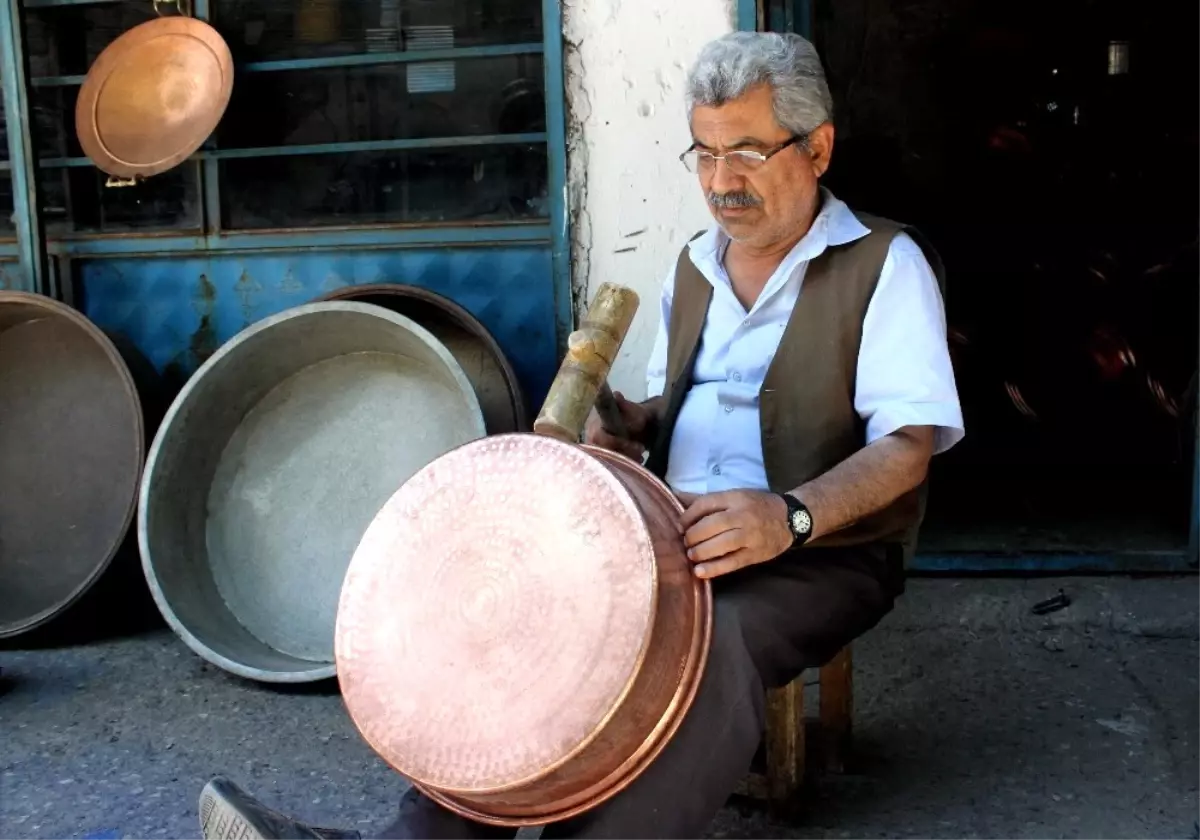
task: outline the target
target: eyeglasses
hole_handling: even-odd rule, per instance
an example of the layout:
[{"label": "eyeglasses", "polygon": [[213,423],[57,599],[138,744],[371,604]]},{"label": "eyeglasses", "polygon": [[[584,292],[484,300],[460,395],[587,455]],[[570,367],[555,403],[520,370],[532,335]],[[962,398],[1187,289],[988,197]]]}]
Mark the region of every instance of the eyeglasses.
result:
[{"label": "eyeglasses", "polygon": [[807,143],[808,134],[795,135],[788,140],[764,153],[750,150],[739,150],[728,152],[723,155],[715,155],[709,152],[692,148],[680,155],[681,162],[693,174],[713,171],[717,161],[724,161],[731,172],[740,175],[749,175],[761,169],[770,158],[787,148],[798,144],[803,145]]}]

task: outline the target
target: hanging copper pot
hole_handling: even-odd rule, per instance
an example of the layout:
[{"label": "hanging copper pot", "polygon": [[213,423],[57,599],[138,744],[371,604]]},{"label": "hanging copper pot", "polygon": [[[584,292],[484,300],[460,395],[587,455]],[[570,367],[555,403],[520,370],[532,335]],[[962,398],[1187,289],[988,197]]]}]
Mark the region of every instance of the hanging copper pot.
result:
[{"label": "hanging copper pot", "polygon": [[159,17],[128,30],[107,46],[93,63],[80,90],[76,106],[76,134],[84,152],[100,170],[119,179],[132,180],[149,177],[171,169],[192,155],[215,130],[230,100],[233,81],[233,59],[225,41],[211,25],[186,15]]},{"label": "hanging copper pot", "polygon": [[569,351],[531,434],[494,435],[444,454],[408,480],[381,510],[364,534],[344,579],[337,620],[335,655],[344,702],[362,736],[383,759],[443,806],[477,821],[516,827],[558,821],[591,809],[629,785],[664,748],[691,705],[707,659],[712,623],[712,589],[693,575],[677,526],[682,506],[665,485],[634,460],[576,442],[637,307],[637,298],[629,289],[602,287],[581,329],[571,336]]}]

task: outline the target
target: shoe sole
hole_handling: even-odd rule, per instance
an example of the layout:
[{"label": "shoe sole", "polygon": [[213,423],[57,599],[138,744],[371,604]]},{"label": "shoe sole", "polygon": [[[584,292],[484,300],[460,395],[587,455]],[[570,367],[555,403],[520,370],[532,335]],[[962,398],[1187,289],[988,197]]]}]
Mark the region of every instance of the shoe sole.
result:
[{"label": "shoe sole", "polygon": [[203,790],[200,801],[199,814],[202,836],[208,840],[268,840],[267,836],[245,818],[241,812],[210,785]]}]

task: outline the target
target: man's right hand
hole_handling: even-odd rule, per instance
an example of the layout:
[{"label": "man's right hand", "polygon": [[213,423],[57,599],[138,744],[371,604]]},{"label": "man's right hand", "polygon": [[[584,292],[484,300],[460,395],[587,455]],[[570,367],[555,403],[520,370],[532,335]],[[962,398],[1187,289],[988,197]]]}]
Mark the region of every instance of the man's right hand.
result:
[{"label": "man's right hand", "polygon": [[618,437],[603,429],[598,413],[593,408],[586,423],[583,442],[623,454],[640,463],[646,450],[647,443],[646,438],[648,429],[652,428],[654,416],[653,410],[645,404],[634,403],[628,400],[619,392],[613,392],[614,399],[620,411],[629,437]]}]

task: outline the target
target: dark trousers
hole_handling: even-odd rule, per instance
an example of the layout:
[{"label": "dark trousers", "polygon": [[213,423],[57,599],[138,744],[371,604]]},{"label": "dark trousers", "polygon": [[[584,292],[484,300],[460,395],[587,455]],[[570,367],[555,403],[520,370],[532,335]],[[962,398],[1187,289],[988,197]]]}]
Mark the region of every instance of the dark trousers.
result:
[{"label": "dark trousers", "polygon": [[[677,733],[653,764],[624,791],[582,816],[543,827],[542,838],[688,838],[700,836],[748,770],[764,731],[766,689],[788,684],[805,669],[825,664],[844,646],[874,626],[889,612],[902,587],[902,569],[881,547],[845,549],[809,549],[714,580],[714,630],[708,663],[694,702]],[[381,836],[392,838],[512,838],[515,830],[472,823],[437,806],[412,789],[403,797],[398,821]]]}]

